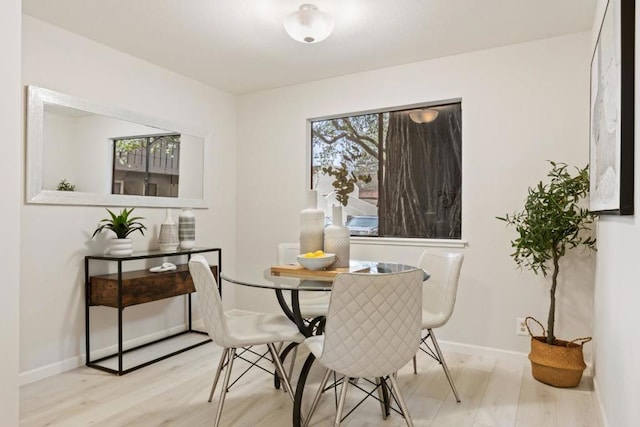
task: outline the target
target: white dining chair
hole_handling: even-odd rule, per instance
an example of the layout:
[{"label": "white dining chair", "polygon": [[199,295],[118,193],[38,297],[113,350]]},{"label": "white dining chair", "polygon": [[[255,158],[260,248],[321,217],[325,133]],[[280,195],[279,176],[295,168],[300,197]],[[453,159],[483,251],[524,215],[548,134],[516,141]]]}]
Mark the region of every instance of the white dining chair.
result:
[{"label": "white dining chair", "polygon": [[[461,401],[453,380],[433,330],[446,324],[452,315],[455,305],[461,268],[465,254],[458,253],[423,251],[419,261],[419,266],[430,274],[429,280],[424,282],[422,317],[422,329],[428,331],[421,339],[420,349],[441,364],[451,387],[457,402]],[[413,362],[414,374],[417,374],[417,360],[414,355]],[[433,348],[426,342],[430,337]]]},{"label": "white dining chair", "polygon": [[219,424],[233,366],[234,360],[239,357],[236,353],[237,348],[260,345],[267,345],[277,372],[281,379],[286,391],[293,401],[293,392],[288,378],[284,370],[274,344],[284,342],[301,342],[305,339],[294,323],[281,314],[268,314],[239,310],[224,311],[216,281],[205,258],[200,255],[194,255],[189,262],[189,268],[197,293],[198,304],[207,331],[213,342],[224,348],[216,371],[208,401],[211,402],[215,389],[223,369],[226,369],[215,419],[214,426]]},{"label": "white dining chair", "polygon": [[[340,426],[348,387],[353,378],[375,378],[379,388],[388,378],[393,393],[408,426],[413,424],[396,379],[397,371],[409,362],[418,349],[421,329],[421,304],[423,272],[419,268],[403,272],[382,274],[350,273],[339,274],[333,284],[324,335],[318,335],[307,338],[304,342],[320,363],[327,368],[306,420],[308,424],[324,391],[331,371],[342,376],[340,397],[333,426]],[[386,417],[386,410],[383,406],[383,417]]]}]

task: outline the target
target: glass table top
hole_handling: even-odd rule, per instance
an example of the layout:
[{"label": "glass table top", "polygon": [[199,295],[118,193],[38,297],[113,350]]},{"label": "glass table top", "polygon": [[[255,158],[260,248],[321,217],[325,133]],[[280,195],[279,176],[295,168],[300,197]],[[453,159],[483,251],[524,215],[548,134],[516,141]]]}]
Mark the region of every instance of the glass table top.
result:
[{"label": "glass table top", "polygon": [[[331,274],[331,270],[320,272],[316,277],[306,269],[302,270],[304,277],[293,277],[295,273],[288,275],[272,275],[272,268],[267,268],[261,274],[251,278],[243,277],[241,278],[229,276],[226,272],[221,274],[222,280],[235,284],[253,287],[271,289],[307,291],[326,291],[330,290],[335,274]],[[418,269],[418,267],[397,263],[366,261],[351,261],[349,271],[358,274],[384,274],[400,272]],[[427,280],[430,276],[429,272],[424,271],[424,280]],[[345,267],[344,272],[348,272]]]}]

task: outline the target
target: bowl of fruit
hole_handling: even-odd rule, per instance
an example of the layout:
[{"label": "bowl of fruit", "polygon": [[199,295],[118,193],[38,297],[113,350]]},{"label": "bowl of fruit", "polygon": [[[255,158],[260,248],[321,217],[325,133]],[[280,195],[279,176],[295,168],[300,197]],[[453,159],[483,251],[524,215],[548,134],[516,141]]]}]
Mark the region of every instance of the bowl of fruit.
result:
[{"label": "bowl of fruit", "polygon": [[308,252],[297,256],[297,260],[300,265],[309,270],[321,270],[325,269],[335,262],[336,258],[336,255],[332,253],[326,253],[320,250],[313,252]]}]

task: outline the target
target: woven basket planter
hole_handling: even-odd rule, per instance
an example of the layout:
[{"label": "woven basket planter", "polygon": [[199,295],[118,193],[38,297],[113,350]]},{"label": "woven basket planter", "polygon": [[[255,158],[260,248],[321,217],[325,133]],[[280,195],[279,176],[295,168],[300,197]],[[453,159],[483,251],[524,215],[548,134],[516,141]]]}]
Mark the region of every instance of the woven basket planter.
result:
[{"label": "woven basket planter", "polygon": [[[531,350],[529,356],[532,366],[532,374],[535,379],[539,381],[552,386],[565,388],[578,386],[580,382],[583,372],[586,367],[583,355],[583,344],[591,340],[591,337],[581,338],[571,341],[556,340],[554,345],[547,344],[544,328],[538,321],[528,316],[525,322],[531,336]],[[543,331],[543,336],[535,336],[531,333],[528,323],[530,319],[539,324]]]}]

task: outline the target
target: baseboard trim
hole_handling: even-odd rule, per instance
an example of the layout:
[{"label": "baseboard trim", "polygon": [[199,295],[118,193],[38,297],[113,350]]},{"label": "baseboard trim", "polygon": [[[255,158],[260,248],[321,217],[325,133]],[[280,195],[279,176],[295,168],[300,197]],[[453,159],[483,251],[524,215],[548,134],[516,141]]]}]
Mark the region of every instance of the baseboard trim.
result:
[{"label": "baseboard trim", "polygon": [[[438,342],[443,350],[453,352],[470,355],[487,356],[502,360],[509,359],[507,360],[521,361],[525,362],[528,358],[528,353],[519,352],[495,348],[472,345],[438,340]],[[584,376],[593,377],[593,367],[591,362],[585,361],[586,365]]]},{"label": "baseboard trim", "polygon": [[[19,385],[23,386],[40,380],[52,376],[84,366],[85,366],[85,352],[80,355],[76,356],[48,365],[28,371],[19,374]],[[172,328],[132,339],[123,343],[124,347],[129,348],[144,344],[159,339],[181,332],[185,330],[185,326],[181,325]],[[104,348],[98,349],[92,352],[92,359],[97,359],[117,352],[117,344]],[[193,322],[193,328],[203,330],[204,326],[202,320]]]},{"label": "baseboard trim", "polygon": [[487,356],[502,360],[508,359],[510,360],[525,361],[529,355],[525,353],[495,348],[446,341],[438,340],[438,342],[443,351],[452,352],[470,355]]},{"label": "baseboard trim", "polygon": [[609,427],[609,424],[607,420],[606,414],[601,397],[600,389],[598,383],[597,379],[595,376],[593,379],[594,391],[596,392],[593,394],[594,404],[600,425],[600,426],[605,427]]}]

